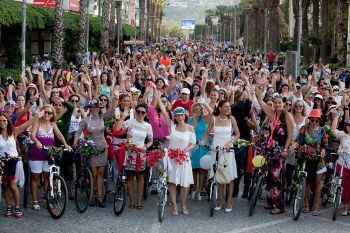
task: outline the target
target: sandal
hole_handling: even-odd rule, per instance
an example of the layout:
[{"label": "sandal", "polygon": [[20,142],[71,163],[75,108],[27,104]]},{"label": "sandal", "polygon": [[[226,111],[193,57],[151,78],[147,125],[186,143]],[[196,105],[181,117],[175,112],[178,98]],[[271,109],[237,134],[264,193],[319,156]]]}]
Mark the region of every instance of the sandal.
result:
[{"label": "sandal", "polygon": [[130,203],[129,208],[131,209],[135,209],[135,205],[131,205]]},{"label": "sandal", "polygon": [[12,216],[13,212],[13,207],[12,206],[8,206],[6,209],[5,213],[5,217],[9,217]]},{"label": "sandal", "polygon": [[343,216],[347,216],[348,215],[348,211],[343,211],[341,215]]},{"label": "sandal", "polygon": [[187,216],[188,214],[189,216],[189,212],[187,208],[182,208],[182,214]]},{"label": "sandal", "polygon": [[21,218],[23,214],[23,212],[21,208],[19,207],[17,208],[15,208],[15,214],[16,218]]},{"label": "sandal", "polygon": [[270,214],[275,215],[276,215],[280,214],[284,212],[284,209],[278,209],[277,208],[273,209],[271,212],[270,210]]},{"label": "sandal", "polygon": [[305,213],[309,213],[310,212],[310,208],[308,207],[306,207],[302,209],[302,212]]},{"label": "sandal", "polygon": [[38,201],[33,201],[32,204],[32,208],[35,210],[40,210],[41,208],[39,204],[38,205]]},{"label": "sandal", "polygon": [[178,211],[176,210],[172,210],[171,213],[171,215],[176,216],[178,215]]},{"label": "sandal", "polygon": [[137,209],[143,209],[143,206],[141,205],[139,206],[138,204]]},{"label": "sandal", "polygon": [[99,207],[101,208],[105,208],[105,203],[104,205],[103,198],[102,197],[98,197],[97,201],[98,200],[97,202]]},{"label": "sandal", "polygon": [[315,209],[312,213],[313,216],[319,216],[320,214],[320,208],[319,207],[315,207]]}]

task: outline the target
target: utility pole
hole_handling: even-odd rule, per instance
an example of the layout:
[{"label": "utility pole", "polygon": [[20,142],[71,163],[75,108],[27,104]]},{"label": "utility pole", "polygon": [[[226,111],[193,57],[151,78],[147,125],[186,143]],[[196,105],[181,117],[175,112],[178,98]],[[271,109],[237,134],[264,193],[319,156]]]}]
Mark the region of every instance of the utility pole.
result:
[{"label": "utility pole", "polygon": [[234,5],[234,45],[238,44],[237,43],[237,18],[236,5]]},{"label": "utility pole", "polygon": [[299,74],[299,70],[301,54],[301,43],[302,25],[302,0],[299,0],[298,3],[298,32],[297,49],[297,53],[296,66],[295,64],[296,69],[295,73],[297,77]]},{"label": "utility pole", "polygon": [[23,79],[25,76],[25,58],[26,40],[26,5],[26,0],[23,0],[22,5],[22,30],[21,47],[22,57],[21,72]]},{"label": "utility pole", "polygon": [[346,65],[347,67],[350,66],[350,0],[347,1],[348,5],[348,24],[347,33],[348,31],[347,40],[347,50]]},{"label": "utility pole", "polygon": [[[87,28],[86,33],[86,55],[88,55],[89,49],[89,10],[90,0],[88,0],[87,3],[87,7],[86,26]],[[113,23],[114,25],[114,22]]]}]

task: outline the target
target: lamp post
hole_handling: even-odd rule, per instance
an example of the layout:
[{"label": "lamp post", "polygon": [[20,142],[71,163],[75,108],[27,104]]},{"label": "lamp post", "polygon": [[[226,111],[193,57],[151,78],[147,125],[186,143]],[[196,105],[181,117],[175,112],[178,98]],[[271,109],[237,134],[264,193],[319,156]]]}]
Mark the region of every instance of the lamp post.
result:
[{"label": "lamp post", "polygon": [[301,47],[301,43],[302,25],[302,0],[299,0],[298,3],[298,26],[297,49],[297,56],[295,68],[296,68],[295,75],[298,76],[299,74],[299,70],[301,54],[300,55]]},{"label": "lamp post", "polygon": [[25,72],[25,57],[26,39],[26,0],[23,0],[22,5],[22,32],[21,51],[22,58],[21,65],[21,73],[23,78],[24,78]]},{"label": "lamp post", "polygon": [[86,21],[86,25],[87,29],[86,32],[86,56],[88,55],[89,49],[89,10],[90,0],[88,0],[87,3]]},{"label": "lamp post", "polygon": [[348,9],[348,23],[347,34],[348,32],[347,39],[347,50],[346,65],[347,67],[350,66],[350,0],[348,0],[347,3],[349,4]]}]

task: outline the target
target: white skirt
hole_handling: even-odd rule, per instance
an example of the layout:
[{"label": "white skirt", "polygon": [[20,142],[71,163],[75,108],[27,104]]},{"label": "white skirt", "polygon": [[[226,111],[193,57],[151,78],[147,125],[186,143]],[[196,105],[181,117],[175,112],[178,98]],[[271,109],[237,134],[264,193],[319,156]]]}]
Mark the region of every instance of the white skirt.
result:
[{"label": "white skirt", "polygon": [[177,185],[179,185],[183,187],[188,187],[192,184],[194,183],[193,178],[193,176],[191,162],[184,162],[180,165],[176,164],[177,163],[170,159],[172,167],[173,168],[169,171],[168,172],[169,179],[169,183],[173,183]]}]

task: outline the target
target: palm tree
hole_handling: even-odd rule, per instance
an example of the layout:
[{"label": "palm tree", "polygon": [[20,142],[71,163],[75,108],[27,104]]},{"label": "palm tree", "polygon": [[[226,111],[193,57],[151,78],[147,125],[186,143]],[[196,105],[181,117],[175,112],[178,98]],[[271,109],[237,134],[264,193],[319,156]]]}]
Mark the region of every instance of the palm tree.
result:
[{"label": "palm tree", "polygon": [[310,3],[310,1],[308,0],[303,0],[302,3],[302,29],[303,43],[302,41],[303,49],[303,63],[305,66],[310,64],[309,44],[308,35],[309,31],[308,26],[308,10]]},{"label": "palm tree", "polygon": [[329,41],[328,28],[328,16],[329,10],[328,6],[329,2],[328,0],[321,0],[321,23],[322,25],[320,33],[322,34],[320,36],[321,40],[320,55],[322,63],[325,64],[328,62],[328,58],[329,56],[328,52],[330,40]]},{"label": "palm tree", "polygon": [[156,23],[156,18],[155,20],[157,8],[156,0],[149,0],[151,1],[150,18],[150,41],[155,41],[155,37]]},{"label": "palm tree", "polygon": [[116,32],[116,27],[115,23],[116,15],[116,2],[115,0],[111,0],[110,4],[111,4],[110,14],[109,31],[109,49],[110,55],[113,55],[114,53],[114,48]]},{"label": "palm tree", "polygon": [[87,28],[88,10],[88,1],[90,0],[80,0],[79,11],[80,9],[79,25],[79,29],[78,48],[78,52],[82,54],[85,54],[86,48],[86,39],[88,35],[87,34]]},{"label": "palm tree", "polygon": [[320,1],[318,0],[312,0],[313,5],[312,6],[312,11],[313,9],[312,16],[313,25],[312,30],[312,37],[314,42],[313,45],[313,60],[314,62],[319,60],[320,53],[320,49],[319,30],[319,5]]},{"label": "palm tree", "polygon": [[152,14],[151,16],[151,0],[147,0],[147,11],[146,26],[145,33],[146,43],[150,42],[149,41],[150,32],[151,18]]},{"label": "palm tree", "polygon": [[53,31],[52,42],[52,55],[53,65],[56,66],[60,66],[61,68],[63,61],[63,38],[64,34],[63,15],[63,0],[56,0],[56,5],[54,17]]},{"label": "palm tree", "polygon": [[344,15],[345,1],[343,0],[337,0],[336,3],[336,15],[335,19],[336,23],[336,46],[338,62],[339,65],[345,65],[346,59],[346,55],[345,57],[346,51],[346,37],[344,27]]},{"label": "palm tree", "polygon": [[270,50],[279,51],[280,47],[280,22],[278,12],[279,0],[268,0],[267,2],[267,6],[269,10],[268,24],[269,32],[269,44],[268,49]]},{"label": "palm tree", "polygon": [[144,31],[145,12],[145,5],[146,1],[144,0],[139,0],[139,29],[138,31],[140,40],[143,40],[144,38],[145,29]]},{"label": "palm tree", "polygon": [[120,0],[121,1],[116,1],[116,7],[117,23],[117,51],[120,52],[119,50],[120,42],[122,38],[122,1]]},{"label": "palm tree", "polygon": [[109,25],[110,7],[110,0],[105,0],[103,1],[102,18],[101,36],[100,41],[100,46],[102,53],[108,54],[109,44]]}]

